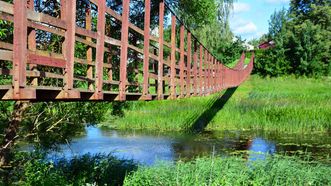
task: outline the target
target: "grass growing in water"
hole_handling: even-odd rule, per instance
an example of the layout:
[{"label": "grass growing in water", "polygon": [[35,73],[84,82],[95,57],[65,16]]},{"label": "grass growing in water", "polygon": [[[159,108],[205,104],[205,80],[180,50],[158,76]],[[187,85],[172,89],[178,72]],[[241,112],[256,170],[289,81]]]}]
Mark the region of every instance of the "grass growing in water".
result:
[{"label": "grass growing in water", "polygon": [[127,177],[124,182],[124,185],[205,185],[294,185],[327,185],[331,183],[331,167],[329,166],[317,164],[310,164],[306,161],[302,161],[295,158],[283,157],[270,157],[262,161],[256,161],[247,163],[244,159],[235,157],[227,158],[218,158],[199,158],[192,162],[179,162],[174,165],[173,164],[161,163],[152,167],[141,167],[131,175]]},{"label": "grass growing in water", "polygon": [[[130,102],[128,109],[124,110],[125,116],[122,118],[109,117],[107,122],[101,125],[119,129],[140,129],[163,130],[186,130],[192,127],[198,118],[203,122],[208,122],[207,129],[232,130],[243,130],[256,129],[275,130],[283,132],[300,132],[304,133],[315,132],[331,132],[331,78],[319,79],[298,78],[290,77],[268,78],[263,78],[256,76],[252,76],[249,80],[239,87],[222,109],[217,100],[221,95],[220,93],[204,97],[189,98],[173,101],[168,100],[147,102]],[[201,115],[208,118],[201,118]]]}]

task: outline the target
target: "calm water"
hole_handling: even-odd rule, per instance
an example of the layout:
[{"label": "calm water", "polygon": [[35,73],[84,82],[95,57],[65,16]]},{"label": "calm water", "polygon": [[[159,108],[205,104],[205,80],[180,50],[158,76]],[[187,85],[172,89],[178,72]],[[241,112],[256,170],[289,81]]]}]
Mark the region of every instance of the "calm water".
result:
[{"label": "calm water", "polygon": [[80,155],[88,153],[94,154],[99,153],[112,153],[119,158],[132,159],[143,164],[151,165],[159,160],[166,161],[175,161],[180,159],[185,161],[200,156],[209,156],[213,154],[225,156],[239,154],[250,160],[266,158],[264,153],[274,154],[277,153],[291,155],[307,156],[303,154],[310,154],[313,159],[319,160],[325,163],[331,163],[331,139],[330,135],[296,135],[259,132],[244,131],[234,131],[208,132],[197,135],[186,135],[173,133],[169,134],[159,134],[155,132],[127,131],[106,130],[92,127],[86,128],[86,135],[78,137],[73,140],[71,145],[61,145],[61,152],[54,152],[49,154],[49,159],[54,159],[64,156],[68,158],[76,155]]}]

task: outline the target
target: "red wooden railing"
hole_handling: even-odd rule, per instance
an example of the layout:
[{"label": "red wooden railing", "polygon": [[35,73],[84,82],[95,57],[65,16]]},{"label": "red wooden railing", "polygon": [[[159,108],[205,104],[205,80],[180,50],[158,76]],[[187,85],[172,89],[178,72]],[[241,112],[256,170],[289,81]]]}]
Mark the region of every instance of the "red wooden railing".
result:
[{"label": "red wooden railing", "polygon": [[[170,16],[166,15],[168,8],[163,1],[159,3],[158,23],[151,33],[151,0],[144,0],[144,24],[143,28],[130,22],[130,8],[134,5],[128,0],[123,0],[120,10],[114,10],[106,5],[106,0],[89,0],[85,12],[81,11],[82,7],[77,6],[79,1],[71,0],[61,0],[57,5],[59,9],[46,12],[36,12],[33,0],[14,0],[13,4],[0,0],[0,20],[5,21],[9,27],[12,22],[13,34],[9,32],[7,38],[0,41],[0,100],[53,100],[57,99],[82,100],[132,100],[173,99],[194,96],[202,96],[240,85],[250,74],[253,67],[254,55],[252,55],[249,65],[244,65],[245,55],[244,53],[235,68],[231,69],[219,62],[182,24],[178,24],[178,20],[174,13]],[[131,38],[143,38],[143,44],[138,39],[132,43]],[[164,36],[167,31],[171,32],[170,39]],[[79,55],[76,51],[79,46],[83,48]],[[117,25],[117,30],[111,30],[112,25]],[[78,19],[84,18],[83,25]],[[166,23],[170,17],[171,25]],[[53,45],[50,40],[59,43]],[[179,26],[179,43],[177,32]],[[52,48],[47,47],[52,44]]]}]

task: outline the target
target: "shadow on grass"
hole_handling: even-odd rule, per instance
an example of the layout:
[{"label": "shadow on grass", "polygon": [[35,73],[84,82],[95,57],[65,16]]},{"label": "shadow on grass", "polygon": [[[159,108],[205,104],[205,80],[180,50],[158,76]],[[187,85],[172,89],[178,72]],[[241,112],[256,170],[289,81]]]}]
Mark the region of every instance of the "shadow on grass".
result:
[{"label": "shadow on grass", "polygon": [[207,108],[203,113],[199,115],[198,113],[194,114],[194,116],[187,121],[186,126],[188,126],[188,132],[194,133],[198,133],[202,132],[214,117],[224,106],[232,96],[234,94],[238,87],[233,87],[235,88],[230,88],[226,90],[226,91],[221,97],[217,97],[208,102],[207,107]]}]

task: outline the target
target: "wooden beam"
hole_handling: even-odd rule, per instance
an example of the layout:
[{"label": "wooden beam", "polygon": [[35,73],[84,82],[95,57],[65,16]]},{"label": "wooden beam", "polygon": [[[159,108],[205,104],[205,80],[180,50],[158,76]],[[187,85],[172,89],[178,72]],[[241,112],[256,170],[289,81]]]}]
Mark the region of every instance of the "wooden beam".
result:
[{"label": "wooden beam", "polygon": [[176,72],[176,68],[175,70],[176,62],[176,17],[174,16],[172,16],[171,21],[171,56],[170,61],[171,59],[170,70],[171,71],[170,78],[170,94],[169,98],[171,99],[175,99],[176,97],[176,78],[175,80]]},{"label": "wooden beam", "polygon": [[164,99],[163,92],[163,71],[164,71],[163,67],[163,63],[164,59],[163,60],[164,50],[164,45],[163,47],[164,39],[163,33],[164,31],[164,3],[162,0],[159,5],[159,48],[158,73],[158,84],[157,99],[162,100],[160,99]]},{"label": "wooden beam", "polygon": [[185,32],[185,27],[182,25],[180,28],[180,59],[179,63],[180,67],[180,97],[183,98],[184,96],[185,85],[184,80],[184,70],[185,66],[184,57],[185,56],[184,52],[185,41],[184,39],[185,35],[184,30]]},{"label": "wooden beam", "polygon": [[148,76],[149,70],[149,57],[150,39],[150,18],[151,4],[150,0],[145,0],[145,8],[144,27],[144,50],[143,69],[143,98],[141,99],[145,99],[148,97],[149,93],[149,80]]},{"label": "wooden beam", "polygon": [[126,91],[127,73],[127,69],[128,49],[128,40],[129,26],[129,22],[130,0],[125,0],[123,1],[122,20],[121,40],[121,45],[120,64],[120,76],[119,95],[118,100],[123,101],[127,100],[126,99]]},{"label": "wooden beam", "polygon": [[105,41],[105,26],[106,22],[105,19],[105,15],[106,11],[105,10],[106,4],[106,0],[99,0],[98,3],[98,14],[97,31],[98,35],[97,38],[96,55],[95,82],[95,92],[92,99],[102,100],[103,98],[103,70]]}]

